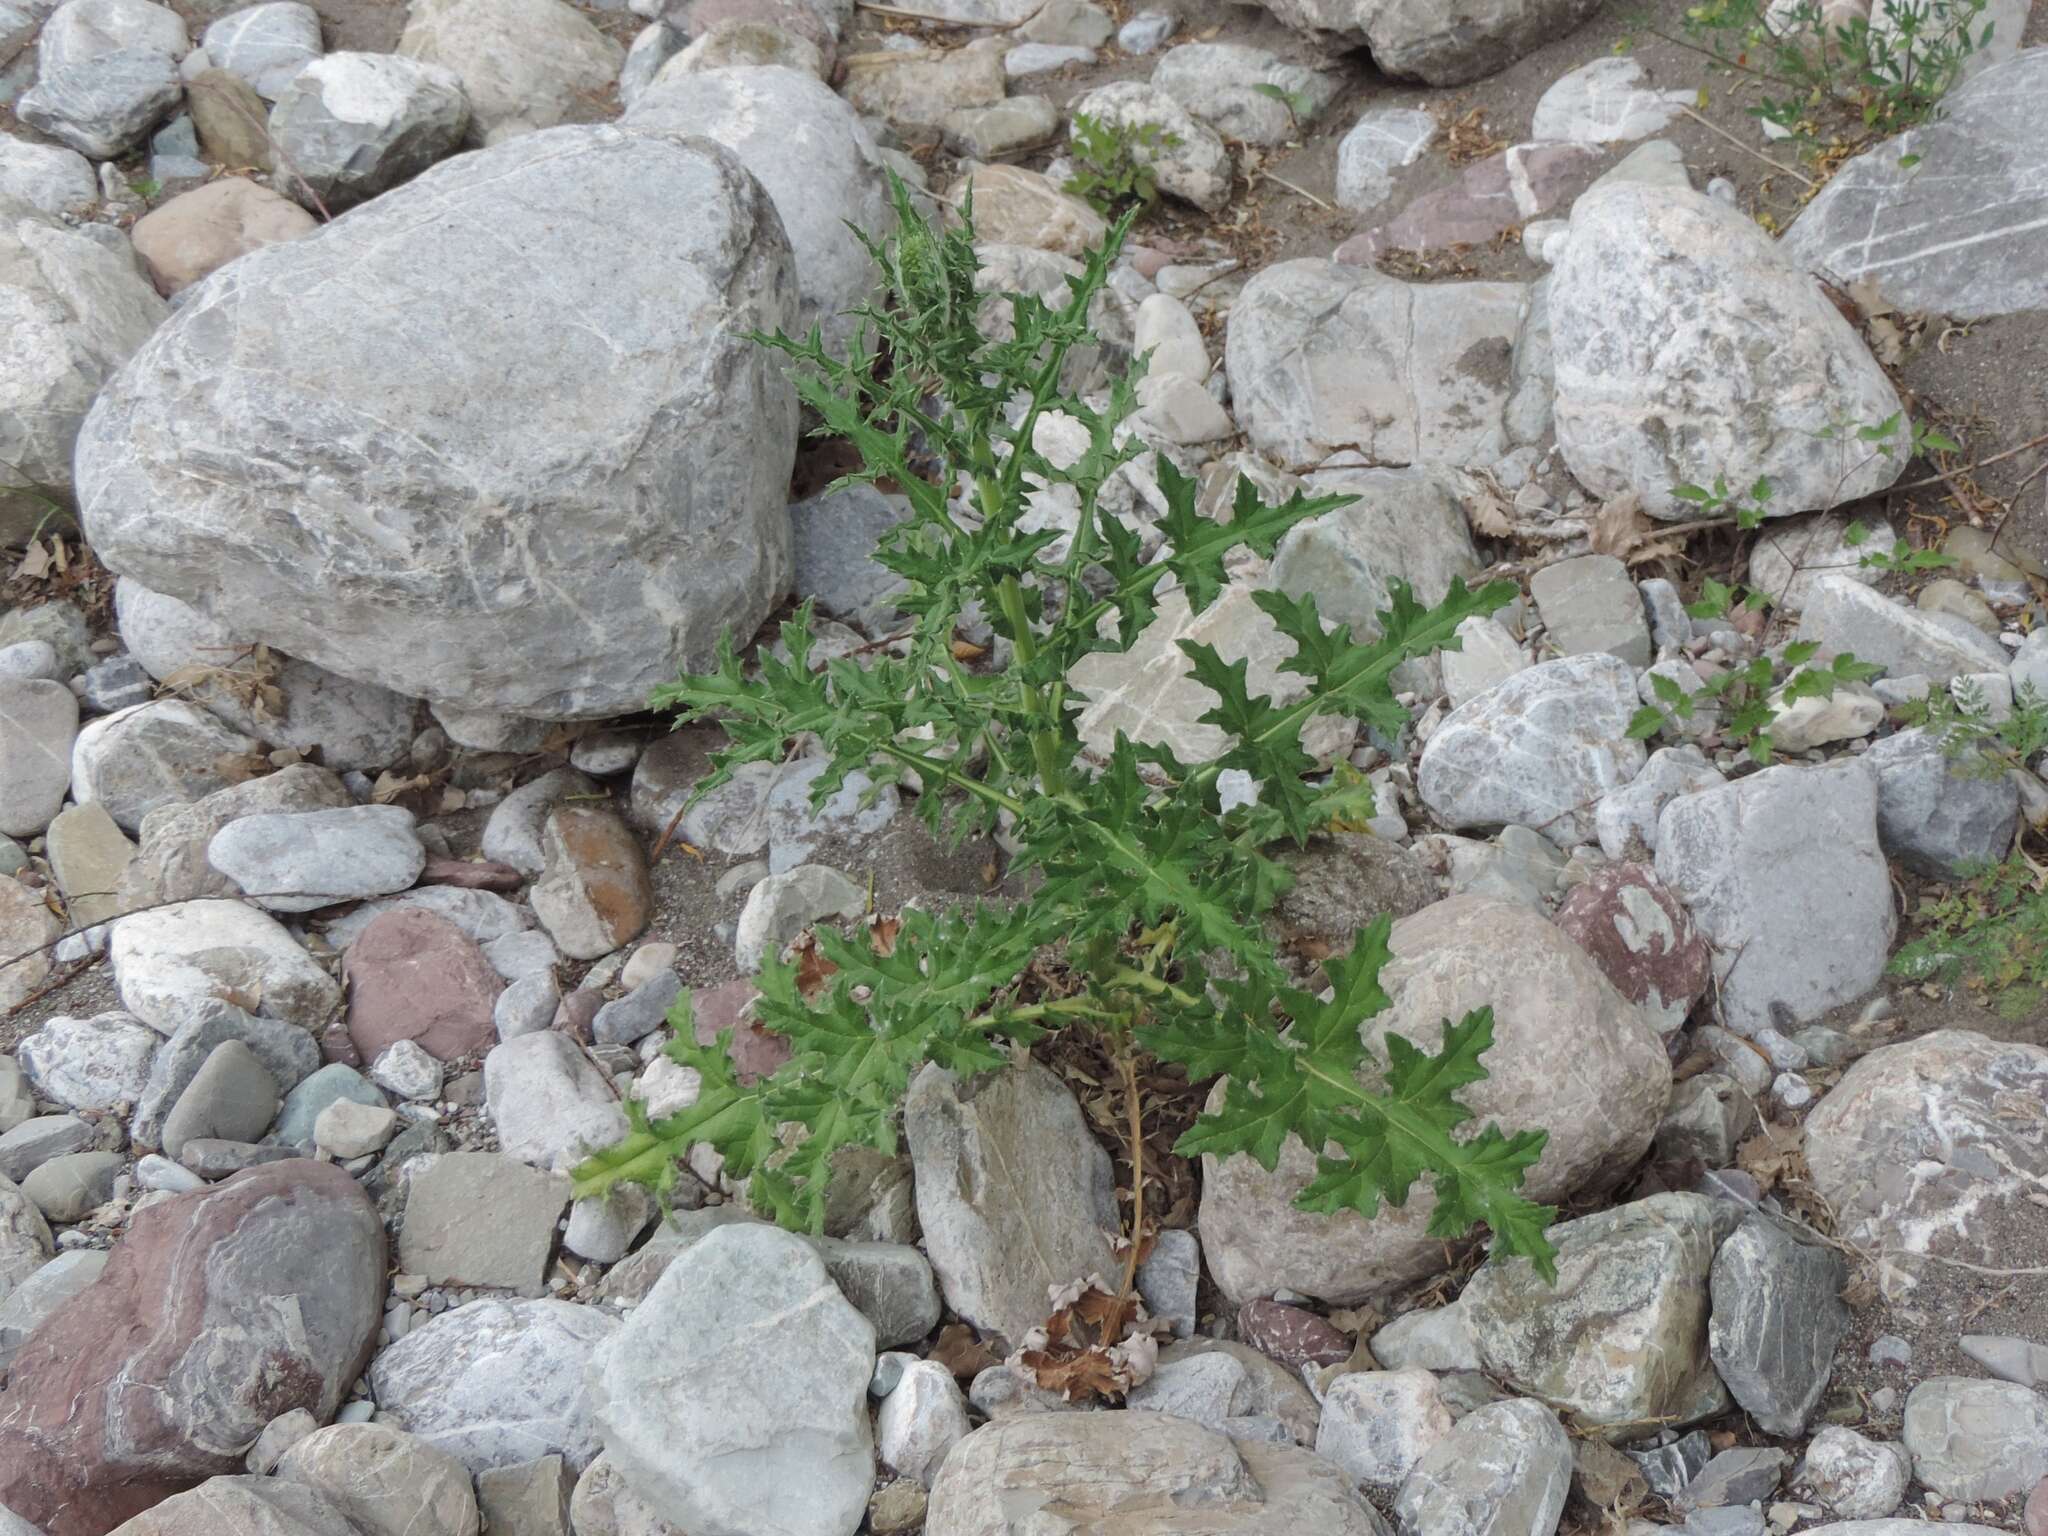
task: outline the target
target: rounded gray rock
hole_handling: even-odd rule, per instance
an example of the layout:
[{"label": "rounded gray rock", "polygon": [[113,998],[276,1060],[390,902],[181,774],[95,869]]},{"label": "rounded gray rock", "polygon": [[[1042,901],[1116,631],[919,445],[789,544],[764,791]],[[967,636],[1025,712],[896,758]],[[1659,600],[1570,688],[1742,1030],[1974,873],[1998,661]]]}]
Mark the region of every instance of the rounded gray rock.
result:
[{"label": "rounded gray rock", "polygon": [[[99,396],[77,447],[81,518],[107,564],[293,656],[458,710],[553,718],[600,716],[640,707],[652,688],[711,660],[720,633],[750,631],[786,587],[789,562],[786,493],[797,419],[787,372],[746,333],[796,324],[794,264],[772,203],[735,157],[716,146],[587,125],[526,134],[437,166],[347,219],[243,257],[193,288],[175,315]],[[363,292],[406,292],[407,304],[364,307]],[[211,468],[203,479],[186,472],[200,444]]]},{"label": "rounded gray rock", "polygon": [[303,912],[334,904],[393,893],[411,887],[427,860],[411,812],[393,805],[366,805],[330,810],[257,814],[234,820],[213,836],[208,846],[208,861],[264,908],[277,912]]}]

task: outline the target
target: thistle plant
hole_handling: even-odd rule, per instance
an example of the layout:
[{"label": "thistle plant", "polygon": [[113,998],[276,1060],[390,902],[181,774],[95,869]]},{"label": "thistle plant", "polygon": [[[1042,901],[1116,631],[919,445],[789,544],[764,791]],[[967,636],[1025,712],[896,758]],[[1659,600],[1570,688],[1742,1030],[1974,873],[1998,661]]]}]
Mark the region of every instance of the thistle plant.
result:
[{"label": "thistle plant", "polygon": [[[1123,428],[1143,361],[1091,401],[1062,382],[1068,353],[1098,344],[1089,317],[1136,211],[1126,212],[1057,304],[1010,294],[1008,335],[984,335],[970,204],[959,226],[935,229],[897,185],[898,233],[868,245],[883,279],[848,358],[827,353],[818,334],[757,338],[787,356],[819,433],[849,440],[862,463],[847,481],[889,481],[910,505],[874,556],[905,583],[895,602],[910,624],[891,644],[816,665],[808,606],[781,627],[782,653],[744,662],[728,636],[714,669],[661,689],[653,702],[685,722],[718,721],[727,736],[700,796],[749,763],[781,761],[801,739],[826,756],[812,796],[820,804],[855,775],[916,788],[918,813],[947,840],[1001,831],[1036,887],[1014,905],[902,914],[864,934],[820,930],[805,966],[772,959],[760,974],[756,1019],[789,1039],[793,1057],[768,1078],[742,1081],[726,1046],[696,1044],[686,994],[667,1053],[702,1078],[696,1104],[655,1121],[634,1104],[631,1134],[577,1170],[577,1194],[590,1197],[625,1179],[666,1191],[686,1150],[708,1143],[759,1210],[790,1227],[821,1231],[834,1152],[853,1143],[895,1151],[897,1103],[927,1061],[966,1076],[1002,1068],[1012,1051],[1062,1027],[1095,1030],[1125,1071],[1139,1050],[1229,1082],[1223,1099],[1179,1141],[1180,1153],[1247,1154],[1272,1169],[1290,1132],[1319,1155],[1300,1205],[1326,1213],[1402,1204],[1425,1175],[1436,1191],[1429,1232],[1451,1239],[1484,1222],[1499,1252],[1526,1255],[1551,1274],[1550,1210],[1519,1193],[1546,1133],[1471,1127],[1457,1091],[1481,1079],[1494,1025],[1487,1008],[1447,1024],[1434,1054],[1390,1035],[1382,1068],[1360,1030],[1388,1001],[1379,983],[1392,923],[1374,920],[1325,965],[1327,995],[1294,984],[1260,924],[1290,875],[1266,850],[1371,813],[1355,775],[1319,775],[1300,738],[1317,716],[1358,717],[1391,734],[1405,722],[1388,680],[1402,661],[1455,646],[1458,623],[1508,602],[1515,589],[1503,581],[1425,607],[1397,582],[1375,639],[1325,624],[1313,600],[1260,589],[1251,598],[1295,649],[1284,666],[1301,688],[1284,704],[1249,690],[1246,663],[1189,640],[1180,649],[1215,703],[1201,719],[1229,734],[1223,755],[1198,764],[1120,735],[1099,755],[1083,747],[1071,674],[1084,656],[1129,650],[1175,591],[1198,613],[1219,599],[1234,552],[1270,557],[1286,531],[1352,499],[1298,494],[1272,506],[1241,478],[1227,522],[1198,514],[1195,484],[1159,455],[1158,552],[1104,498],[1113,476],[1149,449]],[[1033,493],[1064,486],[1079,512],[1071,530],[1025,528]],[[1066,463],[1040,452],[1038,427],[1059,416],[1086,432],[1086,449]],[[1234,768],[1258,782],[1254,801],[1224,808],[1217,780]],[[987,658],[955,636],[977,614],[1000,638]],[[1142,1239],[1142,1153],[1130,1254]]]}]

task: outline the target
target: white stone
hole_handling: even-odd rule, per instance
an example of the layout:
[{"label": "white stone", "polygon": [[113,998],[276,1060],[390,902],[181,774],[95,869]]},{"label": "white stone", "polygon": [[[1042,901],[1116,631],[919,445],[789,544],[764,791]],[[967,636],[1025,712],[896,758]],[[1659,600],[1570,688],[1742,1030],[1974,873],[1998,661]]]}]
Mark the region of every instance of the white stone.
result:
[{"label": "white stone", "polygon": [[298,73],[322,54],[320,14],[301,0],[268,0],[222,16],[207,27],[200,43],[212,64],[243,80],[267,102],[275,102]]},{"label": "white stone", "polygon": [[1340,206],[1362,214],[1377,209],[1393,192],[1394,172],[1420,159],[1441,128],[1433,115],[1416,108],[1378,108],[1364,113],[1338,144],[1335,199]]},{"label": "white stone", "polygon": [[208,846],[208,861],[263,907],[276,912],[304,912],[341,902],[389,894],[409,888],[423,870],[427,857],[416,832],[414,814],[398,806],[368,805],[341,809],[261,814],[236,819],[214,835]]},{"label": "white stone", "polygon": [[1545,91],[1535,107],[1530,136],[1536,140],[1603,144],[1644,139],[1660,132],[1693,103],[1696,92],[1688,90],[1659,90],[1647,88],[1644,68],[1636,58],[1611,54],[1565,74]]},{"label": "white stone", "polygon": [[562,0],[412,0],[397,53],[449,68],[462,79],[478,133],[491,143],[561,123],[576,109],[580,97],[604,92],[615,81],[625,50]]},{"label": "white stone", "polygon": [[1072,104],[1070,115],[1085,115],[1105,124],[1133,129],[1152,123],[1163,131],[1158,144],[1133,147],[1134,156],[1152,166],[1159,189],[1214,214],[1228,201],[1232,186],[1231,157],[1220,136],[1166,92],[1144,81],[1124,80],[1096,87]]},{"label": "white stone", "polygon": [[1602,796],[1632,778],[1647,758],[1642,743],[1625,738],[1636,707],[1634,669],[1614,656],[1596,653],[1546,662],[1522,671],[1448,715],[1430,736],[1418,764],[1415,787],[1423,802],[1444,824],[1458,828],[1506,823],[1531,827],[1564,848],[1588,840],[1593,832],[1593,810]]},{"label": "white stone", "polygon": [[88,1018],[60,1016],[51,1020],[18,1047],[17,1058],[41,1097],[74,1110],[105,1110],[138,1100],[147,1082],[150,1064],[162,1037],[127,1013],[111,1012]]},{"label": "white stone", "polygon": [[1902,412],[1898,394],[1861,340],[1801,266],[1791,263],[1747,215],[1691,190],[1629,181],[1591,190],[1573,205],[1570,233],[1551,277],[1549,303],[1556,385],[1554,408],[1558,445],[1574,478],[1598,499],[1634,491],[1653,518],[1676,520],[1697,515],[1696,505],[1674,494],[1682,486],[1726,484],[1740,494],[1761,477],[1771,482],[1770,516],[1823,509],[1871,495],[1896,480],[1910,454],[1902,432],[1884,444],[1861,442],[1854,431]]},{"label": "white stone", "polygon": [[585,1467],[600,1449],[586,1373],[596,1349],[619,1329],[617,1318],[602,1309],[546,1299],[517,1301],[480,1300],[447,1312],[416,1326],[373,1360],[368,1376],[379,1414],[456,1458],[474,1474],[559,1454],[573,1471]]},{"label": "white stone", "polygon": [[484,1063],[486,1099],[504,1152],[545,1170],[567,1172],[590,1153],[606,1148],[627,1135],[628,1122],[611,1084],[599,1069],[563,1034],[547,1030],[503,1041],[489,1052]]},{"label": "white stone", "polygon": [[750,891],[735,928],[735,962],[741,974],[756,974],[768,960],[779,958],[782,948],[815,923],[833,918],[855,921],[865,912],[866,894],[838,871],[820,865],[801,865],[758,881]]},{"label": "white stone", "polygon": [[1339,1464],[1358,1483],[1384,1490],[1398,1489],[1429,1450],[1452,1434],[1454,1420],[1439,1394],[1435,1376],[1423,1369],[1398,1371],[1358,1371],[1340,1376],[1326,1391],[1316,1445],[1317,1453]]},{"label": "white stone", "polygon": [[970,1433],[966,1404],[950,1370],[934,1360],[918,1360],[906,1367],[896,1387],[883,1401],[875,1424],[880,1461],[900,1475],[913,1478],[930,1488],[952,1447]]},{"label": "white stone", "polygon": [[842,351],[857,324],[848,312],[871,297],[876,281],[874,263],[854,231],[880,241],[895,227],[881,155],[870,132],[850,106],[816,77],[786,68],[730,68],[680,75],[671,67],[638,98],[625,121],[633,130],[679,136],[700,134],[728,147],[759,180],[779,212],[794,254],[800,299],[796,333],[822,326],[828,351]]},{"label": "white stone", "polygon": [[214,1000],[224,998],[247,1010],[317,1029],[325,1027],[342,1000],[339,986],[277,920],[237,901],[199,900],[126,916],[115,922],[110,952],[116,986],[126,1010],[166,1035],[195,1018]]},{"label": "white stone", "polygon": [[865,1394],[875,1361],[873,1326],[838,1293],[816,1253],[800,1237],[765,1224],[737,1223],[713,1231],[678,1256],[601,1355],[591,1379],[606,1454],[655,1513],[694,1536],[849,1536],[859,1524],[873,1483],[873,1449]]}]

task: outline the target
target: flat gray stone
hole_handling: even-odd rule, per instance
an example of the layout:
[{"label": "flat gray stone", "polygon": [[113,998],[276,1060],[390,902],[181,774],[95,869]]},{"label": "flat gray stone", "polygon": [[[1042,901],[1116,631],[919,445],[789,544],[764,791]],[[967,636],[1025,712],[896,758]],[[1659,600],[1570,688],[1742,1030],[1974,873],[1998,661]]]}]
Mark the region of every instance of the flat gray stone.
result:
[{"label": "flat gray stone", "polygon": [[278,1479],[311,1487],[332,1499],[367,1536],[403,1536],[420,1528],[452,1536],[475,1536],[479,1528],[477,1501],[467,1469],[451,1456],[424,1441],[386,1424],[353,1423],[314,1428],[284,1451],[275,1468]]},{"label": "flat gray stone", "polygon": [[1825,574],[1815,581],[1799,621],[1797,639],[1816,642],[1827,652],[1852,652],[1858,659],[1879,665],[1892,677],[1922,676],[1942,685],[1959,675],[2005,671],[2009,662],[2002,645],[1969,625],[1902,605],[1849,577]]},{"label": "flat gray stone", "polygon": [[[1150,82],[1226,138],[1261,146],[1276,146],[1301,137],[1337,93],[1338,81],[1334,76],[1284,59],[1265,49],[1229,42],[1190,42],[1169,49],[1154,68]],[[1285,93],[1290,99],[1277,99],[1274,91]]]},{"label": "flat gray stone", "polygon": [[1306,488],[1311,494],[1343,493],[1357,498],[1345,507],[1295,525],[1278,544],[1271,567],[1270,584],[1290,597],[1313,596],[1325,622],[1350,624],[1354,639],[1367,643],[1381,634],[1379,615],[1391,606],[1391,582],[1406,581],[1421,604],[1442,602],[1453,579],[1472,580],[1483,567],[1474,547],[1458,482],[1442,471],[1412,467],[1326,470],[1308,477]]},{"label": "flat gray stone", "polygon": [[508,1290],[534,1298],[544,1293],[547,1262],[554,1246],[557,1223],[570,1202],[567,1178],[538,1171],[515,1159],[494,1153],[446,1153],[411,1176],[399,1242],[399,1265],[404,1272],[424,1276],[429,1283]]},{"label": "flat gray stone", "polygon": [[288,1092],[313,1076],[320,1067],[320,1045],[308,1031],[286,1022],[252,1016],[216,999],[204,1004],[174,1031],[155,1055],[130,1128],[130,1139],[139,1146],[161,1146],[167,1118],[218,1047],[235,1041],[249,1048],[277,1090]]},{"label": "flat gray stone", "polygon": [[580,13],[558,0],[423,0],[410,6],[397,53],[446,67],[460,77],[472,109],[475,135],[492,145],[563,122],[583,102],[608,90],[618,74],[625,50]]},{"label": "flat gray stone", "polygon": [[299,72],[322,55],[320,14],[301,0],[266,0],[219,17],[207,27],[200,42],[211,64],[243,80],[267,102],[276,102]]},{"label": "flat gray stone", "polygon": [[78,734],[78,702],[63,684],[36,678],[0,677],[0,833],[23,837],[39,836],[62,809],[72,778],[72,748]]},{"label": "flat gray stone", "polygon": [[1431,114],[1415,108],[1378,108],[1364,113],[1339,143],[1335,195],[1338,205],[1359,213],[1374,212],[1392,193],[1395,172],[1419,159],[1439,132],[1439,124]]},{"label": "flat gray stone", "polygon": [[1496,461],[1510,447],[1503,416],[1510,392],[1510,357],[1520,325],[1523,287],[1514,283],[1409,284],[1369,268],[1303,258],[1268,266],[1249,281],[1232,307],[1225,353],[1237,421],[1258,451],[1287,467],[1306,467],[1349,448],[1382,465],[1433,463],[1457,468]]},{"label": "flat gray stone", "polygon": [[103,1110],[139,1100],[148,1081],[151,1063],[163,1038],[128,1014],[111,1012],[84,1019],[59,1015],[18,1047],[18,1060],[42,1098],[75,1110]]},{"label": "flat gray stone", "polygon": [[2048,1474],[2048,1398],[2017,1383],[1937,1376],[1918,1383],[1907,1397],[1901,1438],[1913,1459],[1915,1479],[1945,1498],[1989,1502],[2027,1493]]},{"label": "flat gray stone", "polygon": [[1622,561],[1612,556],[1595,554],[1571,558],[1545,566],[1530,576],[1530,589],[1553,645],[1564,656],[1598,653],[1610,654],[1636,667],[1647,667],[1654,655],[1641,595]]},{"label": "flat gray stone", "polygon": [[72,752],[71,781],[75,800],[101,802],[119,826],[133,835],[151,811],[200,799],[235,782],[231,763],[260,754],[260,742],[229,729],[210,714],[180,699],[166,698],[96,719],[78,733]]},{"label": "flat gray stone", "polygon": [[2048,106],[2048,51],[2032,47],[1951,90],[1935,119],[1843,164],[1788,230],[1781,244],[1800,267],[1826,271],[1844,285],[1873,277],[1885,298],[1902,309],[1930,311],[1965,320],[2048,307],[2048,147],[2032,126]]},{"label": "flat gray stone", "polygon": [[[1678,796],[1666,805],[1659,819],[1655,867],[1658,879],[1686,904],[1699,931],[1714,945],[1722,1014],[1738,1034],[1778,1025],[1780,1008],[1801,1024],[1869,993],[1882,978],[1896,924],[1888,866],[1878,842],[1876,773],[1853,758],[1818,768],[1776,766],[1727,785]],[[1831,893],[1824,913],[1810,898],[1816,889]]]},{"label": "flat gray stone", "polygon": [[1049,1315],[1048,1290],[1112,1271],[1111,1235],[1118,1230],[1112,1171],[1071,1093],[1047,1069],[1029,1062],[963,1084],[934,1064],[915,1077],[905,1101],[905,1137],[913,1163],[918,1212],[927,1252],[951,1310],[978,1326],[1018,1342]]},{"label": "flat gray stone", "polygon": [[278,1085],[255,1052],[239,1040],[229,1039],[213,1048],[164,1119],[161,1140],[165,1154],[180,1161],[187,1142],[197,1139],[255,1142],[269,1129],[280,1103]]},{"label": "flat gray stone", "polygon": [[305,1148],[314,1144],[314,1128],[322,1113],[330,1106],[343,1100],[367,1107],[382,1108],[388,1104],[384,1093],[354,1068],[338,1062],[319,1067],[293,1086],[285,1095],[275,1127],[278,1141]]},{"label": "flat gray stone", "polygon": [[215,834],[208,847],[209,862],[269,911],[306,912],[328,905],[394,893],[412,886],[427,862],[411,812],[394,805],[363,805],[344,809],[262,814],[237,819]]}]

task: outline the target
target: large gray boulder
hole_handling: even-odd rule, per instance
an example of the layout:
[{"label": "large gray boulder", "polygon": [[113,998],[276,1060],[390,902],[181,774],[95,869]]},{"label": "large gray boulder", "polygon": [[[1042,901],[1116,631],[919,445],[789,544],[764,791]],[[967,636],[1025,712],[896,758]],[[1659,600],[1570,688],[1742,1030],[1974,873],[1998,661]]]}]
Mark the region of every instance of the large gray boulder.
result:
[{"label": "large gray boulder", "polygon": [[2048,140],[2037,129],[2048,108],[2048,48],[2034,47],[1981,73],[1947,95],[1937,118],[1843,164],[1786,232],[1781,244],[1790,261],[1844,283],[1874,278],[1883,297],[1901,309],[1933,312],[1967,320],[2048,307]]},{"label": "large gray boulder", "polygon": [[1910,869],[1937,880],[1955,879],[1971,868],[2001,860],[2010,848],[2019,816],[2019,791],[2000,765],[1974,752],[1952,760],[1936,735],[1914,727],[1874,742],[1864,757],[1878,773],[1878,832],[1884,851]]},{"label": "large gray boulder", "polygon": [[[1867,763],[1849,758],[1816,769],[1779,765],[1730,784],[1676,797],[1660,813],[1655,863],[1657,878],[1685,903],[1700,931],[1714,947],[1721,1011],[1729,1027],[1744,1035],[1775,1025],[1780,1007],[1799,1022],[1811,1022],[1837,1005],[1860,1000],[1883,976],[1896,923],[1889,872],[1877,833],[1877,775]],[[1827,892],[1825,904],[1814,901],[1814,892]]]},{"label": "large gray boulder", "polygon": [[1770,516],[1820,509],[1863,498],[1893,483],[1911,455],[1903,428],[1885,443],[1860,442],[1853,428],[1878,424],[1903,410],[1897,393],[1857,334],[1803,269],[1790,261],[1745,213],[1687,187],[1625,181],[1598,186],[1576,202],[1548,295],[1555,369],[1555,421],[1558,444],[1573,476],[1597,497],[1636,493],[1652,518],[1698,516],[1698,506],[1674,494],[1687,483],[1746,491],[1761,476],[1771,482]]},{"label": "large gray boulder", "polygon": [[175,11],[147,0],[66,0],[45,21],[38,42],[36,83],[15,103],[20,120],[94,159],[109,160],[128,150],[169,112],[183,94],[177,64],[191,48],[184,21]]},{"label": "large gray boulder", "polygon": [[1365,642],[1380,635],[1378,614],[1390,606],[1390,580],[1406,581],[1422,604],[1442,602],[1453,578],[1474,579],[1482,567],[1472,541],[1458,478],[1441,470],[1412,466],[1404,469],[1354,468],[1323,471],[1309,478],[1310,493],[1346,493],[1358,498],[1346,507],[1296,525],[1281,541],[1272,564],[1272,585],[1292,597],[1312,595],[1325,622],[1350,624],[1354,638]]},{"label": "large gray boulder", "polygon": [[602,126],[540,132],[439,166],[306,239],[257,250],[190,290],[177,314],[103,391],[79,439],[80,515],[106,564],[294,656],[450,707],[538,717],[600,716],[642,706],[652,686],[710,658],[722,631],[748,634],[787,585],[786,485],[795,442],[795,402],[785,374],[745,333],[795,323],[793,266],[780,221],[758,183],[725,151]]},{"label": "large gray boulder", "polygon": [[1288,25],[1369,46],[1375,64],[1389,75],[1419,78],[1431,85],[1460,85],[1502,70],[1525,54],[1577,26],[1597,8],[1600,0],[1262,0],[1267,9]]},{"label": "large gray boulder", "polygon": [[1929,1274],[1945,1281],[1953,1271],[1925,1265],[1920,1255],[1934,1254],[1973,1264],[2006,1265],[2019,1234],[2037,1230],[2040,1215],[2029,1199],[2048,1177],[2048,1150],[2037,1121],[2013,1114],[2014,1106],[2036,1105],[2048,1098],[2048,1049],[2029,1044],[1993,1041],[1971,1031],[1947,1030],[1879,1049],[1857,1061],[1807,1118],[1806,1153],[1815,1190],[1828,1202],[1843,1240],[1881,1256],[1881,1278],[1910,1287]]},{"label": "large gray boulder", "polygon": [[74,443],[96,392],[149,337],[170,311],[134,262],[79,231],[31,214],[23,203],[0,203],[0,386],[0,544],[18,544],[55,511],[69,515]]},{"label": "large gray boulder", "polygon": [[751,67],[684,73],[672,65],[636,100],[624,124],[633,130],[677,137],[702,136],[728,147],[761,183],[776,206],[794,253],[799,297],[798,330],[821,325],[828,350],[842,351],[857,324],[846,313],[872,296],[876,278],[874,263],[854,231],[879,239],[894,229],[895,218],[879,148],[854,108],[814,76],[784,67]]},{"label": "large gray boulder", "polygon": [[1157,1412],[1127,1411],[1098,1413],[1027,1413],[989,1423],[954,1446],[935,1480],[924,1528],[926,1536],[1014,1536],[1025,1531],[1090,1531],[1131,1536],[1346,1536],[1387,1536],[1388,1527],[1335,1464],[1299,1447],[1229,1437],[1186,1419]]},{"label": "large gray boulder", "polygon": [[1340,449],[1355,449],[1376,464],[1489,464],[1510,446],[1503,416],[1510,392],[1510,364],[1524,289],[1515,283],[1408,284],[1367,267],[1302,258],[1267,267],[1248,282],[1231,310],[1225,356],[1237,421],[1261,453],[1288,466],[1312,466]]},{"label": "large gray boulder", "polygon": [[[1398,1034],[1425,1051],[1438,1048],[1445,1025],[1484,1005],[1494,1009],[1495,1043],[1482,1061],[1488,1076],[1459,1094],[1478,1124],[1497,1123],[1505,1133],[1544,1126],[1550,1138],[1523,1191],[1534,1200],[1551,1201],[1620,1173],[1649,1146],[1670,1094],[1670,1072],[1664,1049],[1639,1010],[1620,996],[1579,946],[1530,907],[1466,896],[1440,902],[1396,923],[1390,940],[1394,958],[1380,976],[1393,1001],[1364,1027],[1367,1045],[1380,1057],[1387,1034]],[[1199,1227],[1203,1254],[1217,1287],[1232,1304],[1289,1289],[1345,1306],[1445,1269],[1453,1254],[1425,1230],[1437,1197],[1426,1183],[1416,1186],[1406,1205],[1367,1218],[1354,1213],[1326,1216],[1298,1209],[1291,1202],[1314,1175],[1316,1158],[1298,1139],[1289,1137],[1271,1174],[1245,1155],[1205,1160]]]},{"label": "large gray boulder", "polygon": [[594,1406],[606,1453],[655,1514],[695,1536],[851,1536],[861,1523],[875,1471],[866,1390],[875,1366],[875,1329],[833,1284],[821,1259],[803,1238],[767,1224],[737,1223],[710,1232],[678,1258],[597,1357],[591,1374]]}]

